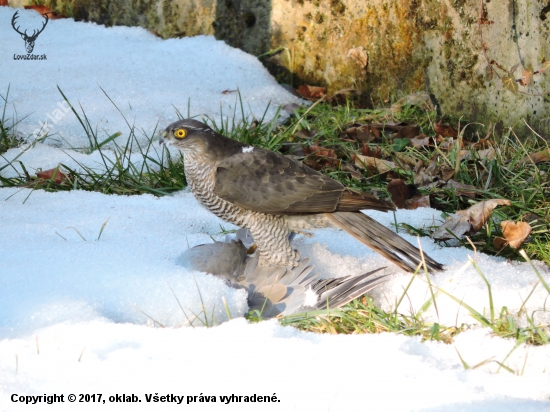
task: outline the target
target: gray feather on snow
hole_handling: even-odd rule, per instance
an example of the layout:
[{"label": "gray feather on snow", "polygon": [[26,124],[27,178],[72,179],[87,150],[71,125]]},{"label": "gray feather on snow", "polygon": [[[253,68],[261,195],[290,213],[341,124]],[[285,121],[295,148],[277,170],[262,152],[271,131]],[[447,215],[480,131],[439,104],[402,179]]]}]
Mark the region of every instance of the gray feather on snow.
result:
[{"label": "gray feather on snow", "polygon": [[293,268],[281,267],[259,266],[259,253],[251,257],[247,257],[247,248],[243,241],[248,245],[253,242],[248,231],[240,230],[237,234],[237,240],[229,240],[196,246],[185,251],[180,258],[178,263],[189,269],[207,273],[224,278],[231,287],[244,288],[248,290],[248,303],[250,310],[261,312],[261,318],[270,318],[282,315],[288,315],[309,310],[315,310],[340,307],[373,289],[387,280],[385,275],[373,277],[383,267],[358,276],[350,276],[339,278],[321,280],[318,275],[313,273],[313,266],[309,265],[310,259],[299,259],[299,265]]}]

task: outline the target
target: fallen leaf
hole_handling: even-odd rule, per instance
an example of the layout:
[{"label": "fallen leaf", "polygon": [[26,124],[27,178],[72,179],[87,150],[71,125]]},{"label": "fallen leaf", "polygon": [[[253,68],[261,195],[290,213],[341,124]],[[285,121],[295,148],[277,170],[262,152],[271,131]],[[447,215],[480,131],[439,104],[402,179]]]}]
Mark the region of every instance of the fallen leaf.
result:
[{"label": "fallen leaf", "polygon": [[442,185],[435,186],[433,182],[443,181],[443,185],[444,186],[447,181],[453,177],[455,170],[445,166],[437,166],[437,156],[433,156],[428,167],[425,167],[423,162],[419,161],[414,168],[414,182],[418,187],[441,187]]},{"label": "fallen leaf", "polygon": [[441,119],[438,123],[434,123],[434,126],[435,132],[443,137],[457,137],[458,135],[457,131],[455,129],[448,125],[444,125]]},{"label": "fallen leaf", "polygon": [[325,95],[326,91],[325,87],[312,86],[306,85],[302,85],[298,87],[297,92],[303,97],[309,100],[317,100]]},{"label": "fallen leaf", "polygon": [[432,234],[432,238],[438,240],[447,240],[452,239],[455,237],[449,233],[449,231],[453,234],[458,238],[461,238],[470,233],[472,228],[470,223],[467,218],[464,218],[464,216],[455,217],[449,216],[441,226]]},{"label": "fallen leaf", "polygon": [[550,161],[550,149],[545,149],[547,150],[537,152],[529,155],[523,158],[522,161],[525,162],[529,161],[529,160],[536,164],[538,163]]},{"label": "fallen leaf", "polygon": [[406,200],[405,205],[405,209],[412,210],[414,210],[418,208],[427,207],[427,208],[431,207],[430,199],[430,195],[416,195],[411,198]]},{"label": "fallen leaf", "polygon": [[490,217],[494,209],[498,206],[510,206],[511,204],[510,200],[504,199],[492,199],[477,203],[468,209],[461,211],[457,212],[468,216],[470,222],[472,226],[472,228],[476,233],[483,226]]},{"label": "fallen leaf", "polygon": [[416,148],[421,148],[429,146],[430,144],[431,137],[423,135],[420,135],[420,136],[413,138],[410,139],[411,145]]},{"label": "fallen leaf", "polygon": [[391,196],[393,202],[397,208],[404,208],[405,202],[409,197],[409,189],[405,183],[402,179],[394,179],[387,184],[387,189]]},{"label": "fallen leaf", "polygon": [[440,144],[439,148],[444,151],[448,151],[455,147],[456,141],[452,137],[445,140]]},{"label": "fallen leaf", "polygon": [[52,20],[61,19],[65,18],[65,17],[51,9],[45,6],[41,5],[28,5],[23,7],[26,9],[31,9],[37,12],[43,16],[47,17]]},{"label": "fallen leaf", "polygon": [[373,157],[365,156],[357,154],[353,154],[352,157],[356,166],[367,169],[377,174],[383,174],[392,170],[396,168],[396,166],[393,162],[380,159]]},{"label": "fallen leaf", "polygon": [[474,158],[490,160],[494,160],[496,157],[496,153],[495,148],[491,147],[483,150],[474,151],[476,150],[461,150],[459,155],[460,161],[467,160]]},{"label": "fallen leaf", "polygon": [[321,169],[325,166],[338,166],[340,163],[340,159],[337,158],[336,152],[332,149],[326,148],[316,145],[312,145],[308,146],[304,146],[303,149],[307,157],[304,161],[304,163],[313,168],[317,170]]},{"label": "fallen leaf", "polygon": [[350,174],[351,175],[353,179],[360,181],[362,180],[362,175],[359,171],[355,170],[356,171],[351,171]]},{"label": "fallen leaf", "polygon": [[367,125],[361,125],[359,126],[351,127],[345,130],[346,135],[350,136],[355,140],[364,144],[369,143],[373,141],[380,136],[380,132],[376,129],[372,129]]},{"label": "fallen leaf", "polygon": [[457,238],[461,238],[467,235],[471,235],[477,233],[490,217],[495,207],[502,205],[510,206],[511,202],[506,199],[492,199],[477,203],[465,210],[457,211],[456,216],[449,216],[444,223],[433,233],[432,238],[440,240],[444,240],[453,238],[453,236],[447,232],[448,228]]},{"label": "fallen leaf", "polygon": [[493,242],[494,246],[500,249],[507,245],[515,249],[522,245],[531,232],[532,230],[531,226],[525,222],[518,222],[517,224],[512,221],[509,220],[501,222],[502,231],[504,238],[500,237],[495,238]]},{"label": "fallen leaf", "polygon": [[446,189],[454,189],[456,194],[460,195],[464,195],[474,199],[478,192],[476,187],[471,185],[464,184],[451,179],[451,180],[447,181],[445,186],[443,187]]},{"label": "fallen leaf", "polygon": [[418,125],[412,124],[411,125],[407,125],[402,127],[396,134],[393,138],[404,138],[411,139],[416,137],[421,134],[420,133],[420,128]]},{"label": "fallen leaf", "polygon": [[424,164],[420,159],[417,163],[414,170],[414,184],[419,187],[424,186],[431,183],[435,180],[435,176],[433,174],[437,165],[437,159],[435,155],[431,160],[427,168]]},{"label": "fallen leaf", "polygon": [[377,129],[381,132],[397,132],[402,128],[408,124],[402,122],[400,123],[388,122],[383,124],[379,123],[372,124],[368,125],[373,129]]},{"label": "fallen leaf", "polygon": [[401,166],[405,169],[413,169],[417,166],[418,159],[406,153],[395,152],[397,153],[392,153],[395,158],[395,163],[400,166]]},{"label": "fallen leaf", "polygon": [[67,177],[64,173],[59,170],[59,167],[55,167],[57,168],[50,169],[43,171],[37,172],[36,175],[38,179],[48,180],[53,178],[53,182],[60,184],[64,182],[67,178]]},{"label": "fallen leaf", "polygon": [[363,145],[361,151],[363,156],[378,158],[381,158],[382,151],[380,147],[373,147],[365,145]]},{"label": "fallen leaf", "polygon": [[327,97],[327,101],[339,105],[346,105],[348,100],[352,101],[352,100],[361,96],[361,90],[348,88],[349,89],[343,89],[338,91],[331,96]]},{"label": "fallen leaf", "polygon": [[430,207],[430,202],[429,195],[424,195],[420,193],[414,184],[407,184],[401,179],[392,179],[388,185],[387,188],[391,195],[393,202],[398,208],[412,210],[422,207]]}]

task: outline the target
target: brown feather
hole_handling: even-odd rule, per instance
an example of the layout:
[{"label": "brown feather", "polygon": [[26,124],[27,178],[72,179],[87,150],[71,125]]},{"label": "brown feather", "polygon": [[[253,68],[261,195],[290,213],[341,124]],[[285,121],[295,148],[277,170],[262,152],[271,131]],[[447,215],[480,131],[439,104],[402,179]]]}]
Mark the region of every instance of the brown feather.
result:
[{"label": "brown feather", "polygon": [[356,211],[368,209],[371,210],[376,210],[384,212],[396,210],[393,204],[369,194],[353,191],[346,188],[336,208],[336,211]]},{"label": "brown feather", "polygon": [[[336,212],[334,213],[325,213],[325,216],[337,227],[341,228],[361,242],[405,270],[414,272],[422,260],[421,252],[415,247],[395,233],[371,218],[359,212]],[[424,254],[424,260],[429,270],[442,270],[442,265]]]}]

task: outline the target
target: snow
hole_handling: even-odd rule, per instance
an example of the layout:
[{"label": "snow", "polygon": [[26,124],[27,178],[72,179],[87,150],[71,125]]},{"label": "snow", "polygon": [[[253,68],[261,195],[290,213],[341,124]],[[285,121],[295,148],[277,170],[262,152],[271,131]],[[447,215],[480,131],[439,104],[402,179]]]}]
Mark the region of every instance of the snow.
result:
[{"label": "snow", "polygon": [[[265,113],[268,120],[274,116],[280,104],[299,103],[298,99],[278,85],[256,58],[211,37],[199,36],[191,38],[162,40],[142,28],[114,27],[106,29],[93,23],[75,22],[71,19],[51,20],[37,39],[33,53],[39,55],[46,53],[47,60],[28,61],[14,60],[12,55],[25,54],[24,42],[11,26],[14,9],[4,7],[0,12],[1,29],[0,45],[3,55],[0,64],[1,73],[11,73],[0,78],[0,94],[5,95],[9,86],[9,101],[6,116],[20,121],[17,130],[26,136],[35,133],[38,137],[43,124],[47,121],[51,136],[46,142],[67,148],[89,146],[89,141],[78,119],[68,108],[58,87],[81,116],[84,111],[92,128],[98,132],[100,142],[117,132],[125,133],[129,128],[126,122],[135,127],[137,137],[144,141],[160,124],[165,126],[178,119],[176,109],[184,116],[204,115],[220,122],[221,118],[235,114],[238,122],[241,115],[241,103],[245,114],[261,119]],[[18,24],[23,28],[41,28],[43,20],[36,12],[19,10]]]},{"label": "snow", "polygon": [[[81,191],[51,193],[39,190],[0,188],[0,411],[175,410],[184,407],[200,410],[346,411],[367,409],[409,411],[550,411],[550,349],[494,337],[442,291],[422,316],[427,321],[449,326],[466,324],[468,330],[456,336],[452,345],[387,333],[372,335],[319,335],[281,326],[275,320],[251,324],[241,318],[247,311],[245,291],[231,289],[221,280],[202,273],[192,273],[175,263],[186,248],[222,237],[220,228],[234,229],[202,208],[187,189],[168,197],[107,195]],[[122,130],[127,138],[129,128],[99,87],[99,83],[144,137],[177,119],[172,104],[186,114],[187,98],[192,97],[191,113],[217,117],[235,102],[221,91],[238,87],[249,111],[259,118],[271,100],[268,119],[279,104],[295,102],[252,57],[205,36],[163,41],[138,28],[109,28],[66,20],[51,21],[37,40],[34,53],[47,53],[48,61],[17,61],[1,58],[0,91],[10,86],[9,117],[17,111],[19,133],[30,134],[62,102],[56,84],[75,102],[81,103],[93,126],[106,136]],[[432,284],[489,317],[489,298],[486,284],[468,260],[473,259],[491,284],[497,316],[504,305],[512,315],[522,307],[541,324],[549,323],[547,295],[531,266],[458,248],[442,248],[427,238],[420,239],[423,251],[447,266],[445,271],[431,277]],[[385,310],[392,310],[413,278],[340,231],[325,229],[309,237],[298,236],[293,243],[324,277],[358,274],[384,265],[393,278],[371,294]],[[54,167],[60,163],[102,168],[98,152],[83,153],[69,148],[87,146],[85,133],[72,113],[67,114],[50,130],[57,134],[43,143],[6,152],[0,168],[17,157],[31,171]],[[402,313],[417,312],[432,295],[423,275],[414,278],[398,310]],[[14,9],[0,7],[1,52],[23,53],[23,42],[9,24]],[[443,222],[440,212],[430,209],[396,212],[395,220],[420,228]],[[53,406],[42,402],[31,406],[12,401],[45,394],[64,395],[64,402]],[[240,396],[276,396],[279,403],[222,402],[220,397],[233,394]],[[68,402],[68,394],[102,394],[102,402]],[[148,396],[184,396],[183,404],[147,402]],[[393,228],[394,214],[367,212],[383,224]],[[550,270],[538,261],[533,263],[546,281],[550,283]],[[141,403],[113,402],[121,395],[135,395]],[[199,402],[201,395],[216,396],[216,403]],[[21,23],[33,19],[31,12],[20,11]],[[4,177],[17,173],[10,166],[0,171]],[[401,235],[416,245],[417,239],[400,230]],[[458,353],[470,368],[465,370]],[[141,161],[137,152],[131,161]]]}]

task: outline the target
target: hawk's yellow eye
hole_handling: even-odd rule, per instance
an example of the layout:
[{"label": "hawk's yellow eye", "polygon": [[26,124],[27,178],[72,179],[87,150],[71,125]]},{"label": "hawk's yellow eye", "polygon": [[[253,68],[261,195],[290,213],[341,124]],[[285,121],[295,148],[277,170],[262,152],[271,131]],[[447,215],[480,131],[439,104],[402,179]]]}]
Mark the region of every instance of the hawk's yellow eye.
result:
[{"label": "hawk's yellow eye", "polygon": [[174,133],[175,137],[179,139],[181,139],[185,137],[186,136],[186,132],[185,129],[177,129]]}]

